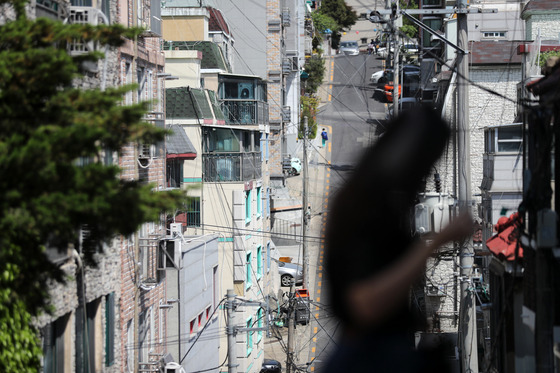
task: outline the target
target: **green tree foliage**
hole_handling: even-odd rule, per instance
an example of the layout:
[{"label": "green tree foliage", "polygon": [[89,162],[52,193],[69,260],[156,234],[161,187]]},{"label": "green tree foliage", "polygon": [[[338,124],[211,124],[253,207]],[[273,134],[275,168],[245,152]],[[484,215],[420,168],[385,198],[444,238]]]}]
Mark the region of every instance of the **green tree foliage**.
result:
[{"label": "green tree foliage", "polygon": [[99,52],[73,59],[67,52],[66,46],[74,40],[95,41],[102,45],[117,47],[123,43],[124,37],[135,37],[141,30],[125,28],[119,25],[105,26],[71,25],[44,19],[30,20],[25,17],[25,0],[13,0],[12,4],[18,17],[0,26],[0,196],[0,295],[0,372],[38,371],[38,350],[35,332],[29,323],[31,317],[46,309],[48,301],[45,283],[50,279],[64,281],[61,271],[45,257],[46,247],[65,249],[78,242],[77,231],[85,224],[93,233],[85,247],[100,251],[102,244],[118,234],[131,235],[144,222],[158,220],[161,212],[172,209],[184,201],[183,193],[152,192],[152,186],[119,178],[120,168],[100,162],[104,149],[119,151],[124,145],[135,142],[152,143],[163,140],[165,132],[142,121],[146,105],[121,106],[123,93],[135,87],[79,90],[73,84],[81,78],[80,67],[84,60],[96,61],[102,56]]},{"label": "green tree foliage", "polygon": [[546,51],[539,54],[539,65],[541,68],[545,66],[547,62],[548,59],[552,57],[560,57],[560,50],[549,50],[551,51]]},{"label": "green tree foliage", "polygon": [[337,30],[333,32],[331,39],[331,46],[336,49],[338,47],[340,39],[340,34],[341,30],[348,29],[355,24],[358,18],[358,14],[349,6],[348,6],[344,0],[323,0],[320,7],[317,12],[335,20],[338,26]]},{"label": "green tree foliage", "polygon": [[306,60],[304,67],[305,72],[309,75],[308,79],[305,83],[305,93],[310,96],[315,94],[322,83],[325,71],[325,59],[317,55],[313,55],[313,56]]},{"label": "green tree foliage", "polygon": [[317,126],[316,117],[319,100],[314,97],[310,97],[304,96],[300,99],[302,108],[301,113],[300,124],[298,130],[298,138],[303,140],[304,130],[304,117],[308,117],[308,139],[314,139],[317,134]]},{"label": "green tree foliage", "polygon": [[[413,39],[418,38],[419,34],[418,26],[414,25],[409,19],[408,17],[403,16],[403,24],[399,30],[409,38]],[[401,9],[418,9],[418,5],[414,0],[406,1],[400,0],[400,5],[399,5]],[[415,14],[413,17],[418,18]]]},{"label": "green tree foliage", "polygon": [[333,32],[339,31],[339,26],[335,19],[325,14],[318,12],[311,13],[314,27],[316,31],[316,35],[322,40],[325,30],[329,29]]}]

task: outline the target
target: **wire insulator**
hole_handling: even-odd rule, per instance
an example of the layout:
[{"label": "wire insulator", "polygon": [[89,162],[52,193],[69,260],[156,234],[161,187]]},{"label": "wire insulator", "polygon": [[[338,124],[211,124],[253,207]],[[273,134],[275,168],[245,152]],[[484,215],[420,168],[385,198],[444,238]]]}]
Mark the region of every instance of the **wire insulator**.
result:
[{"label": "wire insulator", "polygon": [[437,193],[441,193],[441,179],[439,173],[435,173],[434,175],[434,179],[435,187]]}]

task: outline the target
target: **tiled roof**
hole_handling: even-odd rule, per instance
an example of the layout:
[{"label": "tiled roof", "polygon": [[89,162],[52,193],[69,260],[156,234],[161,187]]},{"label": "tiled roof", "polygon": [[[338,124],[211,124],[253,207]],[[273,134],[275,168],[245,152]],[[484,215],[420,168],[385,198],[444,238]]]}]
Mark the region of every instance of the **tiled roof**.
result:
[{"label": "tiled roof", "polygon": [[[214,92],[209,90],[191,88],[187,87],[174,88],[166,89],[166,117],[170,119],[194,119],[204,123],[213,123],[215,119],[219,122],[224,120],[224,116],[216,100]],[[208,92],[208,98],[205,92]]]},{"label": "tiled roof", "polygon": [[224,18],[222,12],[218,9],[210,7],[208,9],[210,14],[210,18],[208,26],[209,31],[221,31],[227,35],[231,35],[231,33],[227,23]]},{"label": "tiled roof", "polygon": [[232,72],[229,65],[223,56],[222,52],[218,45],[210,41],[164,41],[164,50],[197,50],[203,53],[202,54],[201,69],[219,69],[225,72]]},{"label": "tiled roof", "polygon": [[522,64],[522,56],[517,53],[517,46],[523,42],[515,41],[479,41],[475,42],[469,43],[470,53],[469,62],[475,65],[511,64]]},{"label": "tiled roof", "polygon": [[177,125],[173,125],[169,128],[171,133],[166,136],[166,149],[168,158],[184,158],[191,159],[195,158],[197,154],[195,148],[190,140],[181,126]]},{"label": "tiled roof", "polygon": [[553,0],[530,0],[525,6],[522,12],[522,18],[526,12],[537,11],[545,11],[560,10],[560,2]]}]

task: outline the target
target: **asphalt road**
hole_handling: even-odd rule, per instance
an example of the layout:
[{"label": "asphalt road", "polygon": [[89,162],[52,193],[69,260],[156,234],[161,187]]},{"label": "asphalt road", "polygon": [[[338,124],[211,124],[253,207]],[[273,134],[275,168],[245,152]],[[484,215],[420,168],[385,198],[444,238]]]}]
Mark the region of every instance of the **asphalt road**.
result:
[{"label": "asphalt road", "polygon": [[[375,94],[375,86],[370,84],[369,79],[372,73],[382,68],[382,60],[373,55],[362,55],[355,56],[336,56],[326,62],[330,64],[328,82],[320,88],[329,90],[327,103],[321,107],[317,118],[320,128],[328,127],[330,135],[330,145],[317,162],[324,162],[328,167],[325,178],[323,210],[327,212],[323,220],[323,237],[328,211],[328,201],[336,195],[336,190],[343,184],[349,173],[353,172],[354,166],[364,149],[374,143],[385,127],[385,104],[378,99],[379,94]],[[311,308],[311,341],[308,360],[311,364],[306,370],[310,372],[320,372],[328,360],[331,349],[336,345],[340,330],[338,321],[330,311],[326,280],[323,268],[323,246],[314,258],[310,258],[310,268],[316,268],[315,295]]]}]

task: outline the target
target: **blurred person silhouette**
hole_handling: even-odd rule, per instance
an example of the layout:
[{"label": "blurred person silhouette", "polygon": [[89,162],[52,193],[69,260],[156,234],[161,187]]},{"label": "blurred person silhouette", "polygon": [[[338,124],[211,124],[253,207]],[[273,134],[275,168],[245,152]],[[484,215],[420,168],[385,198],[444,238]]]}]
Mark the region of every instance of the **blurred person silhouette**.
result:
[{"label": "blurred person silhouette", "polygon": [[329,215],[326,234],[326,274],[331,307],[343,326],[341,336],[322,372],[450,372],[441,350],[437,348],[421,351],[414,348],[414,332],[423,328],[423,322],[409,307],[408,297],[412,284],[422,276],[426,261],[435,249],[446,243],[464,238],[472,232],[472,218],[467,214],[461,214],[439,233],[424,243],[414,237],[412,214],[418,192],[422,192],[425,178],[446,147],[450,132],[446,123],[432,110],[423,107],[404,113],[393,121],[380,139],[364,153],[354,172],[335,196]]}]

